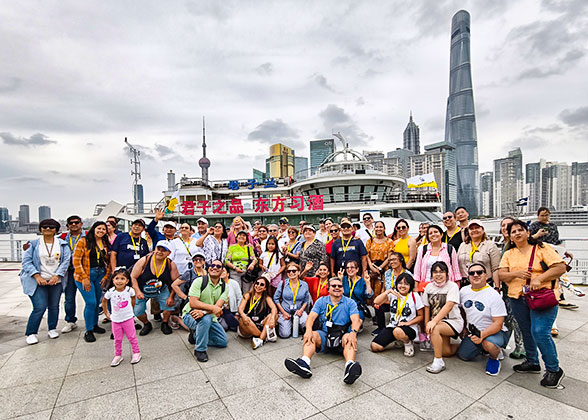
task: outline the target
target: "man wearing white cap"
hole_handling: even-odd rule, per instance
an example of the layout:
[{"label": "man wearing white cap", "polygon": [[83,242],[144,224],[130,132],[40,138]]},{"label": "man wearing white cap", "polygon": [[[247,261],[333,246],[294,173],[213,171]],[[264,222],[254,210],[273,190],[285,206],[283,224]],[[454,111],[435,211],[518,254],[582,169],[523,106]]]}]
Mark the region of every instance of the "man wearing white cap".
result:
[{"label": "man wearing white cap", "polygon": [[174,308],[174,292],[171,287],[172,283],[179,277],[179,273],[176,264],[167,257],[171,254],[172,247],[168,241],[162,240],[157,243],[152,253],[141,258],[133,267],[131,274],[132,286],[136,294],[136,301],[134,309],[134,314],[144,325],[140,333],[141,337],[147,335],[153,328],[147,317],[146,310],[146,306],[147,300],[152,299],[158,302],[163,311],[163,321],[161,327],[162,332],[167,335],[172,333],[172,330],[168,323],[171,312]]},{"label": "man wearing white cap", "polygon": [[172,221],[165,221],[162,229],[164,234],[159,233],[156,229],[158,222],[163,219],[164,215],[164,210],[156,209],[154,218],[145,229],[147,233],[151,238],[154,244],[162,240],[166,240],[170,241],[174,239],[177,229],[176,223]]},{"label": "man wearing white cap", "polygon": [[202,237],[206,232],[208,230],[209,224],[207,219],[203,217],[200,217],[197,221],[197,230],[192,236],[192,238],[198,239]]}]

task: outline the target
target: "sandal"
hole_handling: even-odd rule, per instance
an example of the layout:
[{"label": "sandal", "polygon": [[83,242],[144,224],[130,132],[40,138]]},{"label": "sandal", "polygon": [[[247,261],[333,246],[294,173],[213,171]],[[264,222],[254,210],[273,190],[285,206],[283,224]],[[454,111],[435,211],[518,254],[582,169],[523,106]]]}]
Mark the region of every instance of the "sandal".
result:
[{"label": "sandal", "polygon": [[551,332],[552,337],[557,337],[559,333],[559,330],[557,328],[553,328],[552,327]]}]

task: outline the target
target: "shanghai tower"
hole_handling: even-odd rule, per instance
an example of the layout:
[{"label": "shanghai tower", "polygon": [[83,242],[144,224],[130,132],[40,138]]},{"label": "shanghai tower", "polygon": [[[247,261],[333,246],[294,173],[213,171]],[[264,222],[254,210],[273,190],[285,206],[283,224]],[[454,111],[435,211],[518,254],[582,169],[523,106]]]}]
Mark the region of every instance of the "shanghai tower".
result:
[{"label": "shanghai tower", "polygon": [[461,10],[452,17],[451,36],[449,96],[447,102],[447,107],[445,129],[445,141],[452,144],[456,147],[457,176],[457,205],[466,207],[471,214],[479,214],[479,186],[477,138],[472,82],[470,56],[470,15],[466,10]]}]

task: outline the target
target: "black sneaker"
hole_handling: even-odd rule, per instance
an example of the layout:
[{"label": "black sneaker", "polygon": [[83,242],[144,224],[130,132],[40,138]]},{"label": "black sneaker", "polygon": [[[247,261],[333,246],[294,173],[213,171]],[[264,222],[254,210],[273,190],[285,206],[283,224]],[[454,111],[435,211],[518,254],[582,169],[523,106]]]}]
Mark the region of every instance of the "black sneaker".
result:
[{"label": "black sneaker", "polygon": [[107,331],[105,329],[97,325],[93,328],[93,332],[99,334],[103,334]]},{"label": "black sneaker", "polygon": [[291,372],[296,374],[306,379],[312,377],[312,372],[309,365],[305,361],[300,358],[296,359],[291,358],[287,358],[284,363],[286,368]]},{"label": "black sneaker", "polygon": [[526,359],[523,363],[516,365],[513,366],[513,370],[518,373],[530,373],[539,374],[541,373],[541,369],[540,365],[536,364],[531,364]]},{"label": "black sneaker", "polygon": [[154,320],[160,322],[162,321],[162,317],[161,313],[156,313],[158,314],[154,314]]},{"label": "black sneaker", "polygon": [[362,370],[361,365],[357,362],[351,362],[346,366],[345,370],[344,379],[343,379],[346,384],[352,384],[361,376]]},{"label": "black sneaker", "polygon": [[558,372],[546,371],[543,378],[540,382],[540,386],[541,385],[547,388],[551,388],[553,389],[558,388],[561,382],[565,375],[563,370],[560,368]]},{"label": "black sneaker", "polygon": [[191,345],[195,345],[195,339],[194,337],[195,331],[191,329],[188,336],[188,341]]},{"label": "black sneaker", "polygon": [[141,336],[145,336],[151,332],[153,328],[151,323],[146,323],[141,330],[139,334]]},{"label": "black sneaker", "polygon": [[113,333],[111,333],[110,338],[112,340],[114,340],[114,337]]},{"label": "black sneaker", "polygon": [[87,342],[95,342],[96,340],[96,339],[93,332],[91,331],[87,331],[84,336],[84,340]]},{"label": "black sneaker", "polygon": [[195,350],[194,353],[196,357],[199,362],[207,362],[208,360],[208,356],[206,351],[199,351]]},{"label": "black sneaker", "polygon": [[168,322],[162,322],[161,327],[161,331],[166,335],[172,334],[173,331],[171,327],[170,327]]},{"label": "black sneaker", "polygon": [[141,330],[142,328],[140,324],[136,323],[135,324],[135,329],[137,330]]}]

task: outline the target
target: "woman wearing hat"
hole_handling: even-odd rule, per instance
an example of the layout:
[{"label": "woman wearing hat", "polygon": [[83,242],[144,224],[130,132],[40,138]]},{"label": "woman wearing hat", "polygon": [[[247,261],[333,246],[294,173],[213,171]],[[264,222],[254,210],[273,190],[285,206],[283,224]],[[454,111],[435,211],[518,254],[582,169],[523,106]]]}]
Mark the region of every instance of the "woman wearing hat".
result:
[{"label": "woman wearing hat", "polygon": [[30,246],[25,252],[22,262],[22,269],[20,277],[24,293],[29,296],[33,305],[33,310],[29,317],[25,333],[27,344],[38,344],[37,333],[44,314],[48,309],[48,334],[50,338],[54,339],[60,336],[56,329],[59,315],[59,302],[63,289],[62,280],[67,271],[70,260],[71,252],[67,243],[56,236],[60,228],[60,224],[55,219],[46,219],[40,222],[39,227],[42,237],[30,242]]},{"label": "woman wearing hat", "polygon": [[486,269],[486,273],[488,273],[488,281],[493,280],[493,284],[497,286],[499,283],[498,274],[498,270],[500,262],[500,251],[494,242],[488,238],[480,221],[475,219],[469,222],[468,227],[465,232],[465,240],[460,246],[458,250],[458,262],[462,278],[461,287],[469,284],[468,275],[469,266],[474,263],[482,264]]},{"label": "woman wearing hat", "polygon": [[[303,276],[314,277],[317,270],[321,262],[327,263],[328,261],[325,246],[320,240],[316,239],[316,228],[311,224],[303,225],[302,233],[305,240],[300,249],[300,257],[299,255],[300,266],[304,268],[306,272],[303,272]],[[307,271],[306,271],[307,263],[312,262],[312,267]]]}]

